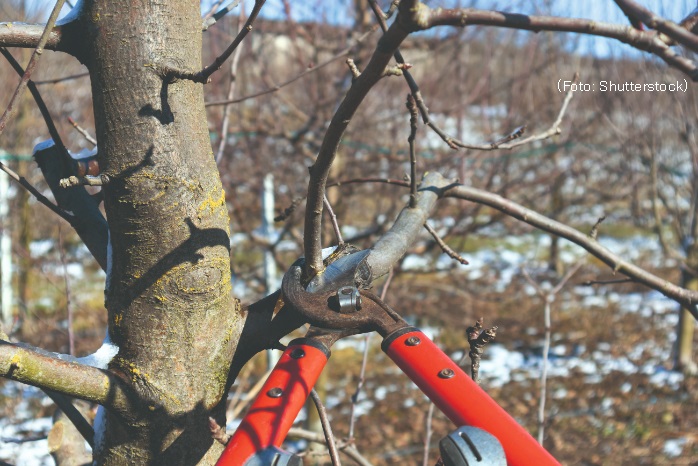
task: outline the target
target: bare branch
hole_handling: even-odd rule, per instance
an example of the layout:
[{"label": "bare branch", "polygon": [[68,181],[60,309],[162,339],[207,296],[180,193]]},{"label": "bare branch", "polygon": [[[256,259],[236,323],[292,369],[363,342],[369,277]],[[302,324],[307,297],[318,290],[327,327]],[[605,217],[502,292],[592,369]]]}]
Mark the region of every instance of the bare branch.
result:
[{"label": "bare branch", "polygon": [[313,388],[310,393],[310,396],[316,407],[323,429],[326,443],[328,447],[333,466],[341,466],[341,462],[339,458],[336,441],[333,434],[326,410],[316,390]]},{"label": "bare branch", "polygon": [[408,110],[410,115],[410,133],[408,137],[410,164],[411,171],[410,172],[410,200],[409,204],[410,208],[416,207],[417,182],[416,180],[417,174],[416,166],[415,143],[417,128],[417,110],[414,98],[412,94],[408,94],[406,104]]},{"label": "bare branch", "polygon": [[[45,30],[45,25],[39,24],[31,24],[12,22],[0,22],[0,46],[7,47],[35,48],[40,42],[42,35]],[[50,33],[43,47],[48,50],[64,50],[65,45],[62,41],[63,37],[62,31],[62,27],[54,27]]]},{"label": "bare branch", "polygon": [[77,363],[62,360],[13,344],[0,340],[0,376],[9,379],[57,392],[69,396],[94,402],[115,410],[124,415],[135,414],[134,407],[129,390],[120,379],[108,371]]},{"label": "bare branch", "polygon": [[659,38],[659,34],[654,31],[641,31],[626,25],[614,24],[576,18],[564,18],[548,16],[537,16],[468,8],[458,9],[432,9],[420,3],[419,14],[413,16],[416,20],[404,25],[412,31],[425,30],[439,26],[447,26],[464,27],[468,25],[481,25],[510,28],[535,32],[546,31],[571,32],[612,38],[638,49],[654,54],[671,66],[680,70],[689,76],[694,81],[698,80],[698,67],[694,61],[678,55],[664,42]]},{"label": "bare branch", "polygon": [[[368,64],[359,78],[355,80],[335,113],[325,134],[316,162],[310,169],[310,177],[306,210],[304,246],[306,259],[306,276],[313,276],[322,271],[323,267],[321,252],[321,225],[325,185],[341,139],[354,114],[363,100],[375,83],[381,79],[383,71],[389,62],[393,53],[408,34],[401,24],[400,15],[388,31],[381,38]],[[405,7],[405,11],[410,11],[409,7]],[[405,5],[413,2],[404,2]]]},{"label": "bare branch", "polygon": [[690,31],[685,28],[654,13],[648,9],[634,1],[630,0],[614,0],[617,5],[628,15],[640,21],[649,27],[658,31],[664,34],[669,38],[676,42],[686,46],[694,52],[698,52],[698,37]]},{"label": "bare branch", "polygon": [[698,318],[698,311],[695,306],[698,301],[698,292],[679,287],[623,259],[603,246],[596,240],[585,234],[575,229],[522,206],[512,201],[495,194],[463,185],[455,185],[443,190],[443,196],[462,199],[486,205],[493,208],[542,230],[564,238],[580,246],[606,264],[616,272],[621,273],[659,292],[685,306],[694,317]]},{"label": "bare branch", "polygon": [[435,172],[430,172],[424,178],[420,187],[415,208],[405,207],[400,213],[392,227],[375,244],[366,260],[372,274],[373,280],[387,273],[394,264],[402,257],[418,236],[433,208],[442,190],[451,182]]},{"label": "bare branch", "polygon": [[1,162],[0,163],[0,169],[29,192],[41,203],[72,225],[74,219],[73,215],[52,203],[44,196],[32,185],[23,177],[21,177],[15,172]]},{"label": "bare branch", "polygon": [[83,128],[79,125],[70,117],[68,117],[68,120],[71,124],[79,133],[83,135],[84,138],[94,146],[98,145],[97,144],[97,141],[90,135],[88,131]]},{"label": "bare branch", "polygon": [[[54,142],[61,150],[65,156],[69,156],[67,150],[64,145],[50,113],[41,95],[35,85],[30,79],[27,84],[27,85],[38,107],[47,126],[50,135]],[[6,59],[19,76],[24,76],[25,71],[8,50],[4,48],[0,48],[0,52]]]},{"label": "bare branch", "polygon": [[54,84],[67,81],[72,80],[78,79],[90,76],[89,72],[82,73],[66,76],[59,78],[48,79],[46,80],[33,81],[35,85],[39,85]]},{"label": "bare branch", "polygon": [[[318,433],[304,429],[295,427],[292,427],[288,433],[288,438],[297,438],[306,440],[310,442],[321,443],[326,443],[323,434]],[[369,461],[360,454],[357,449],[347,442],[348,443],[339,443],[338,448],[351,459],[361,466],[373,466]]]},{"label": "bare branch", "polygon": [[255,0],[255,4],[245,24],[233,41],[223,53],[215,59],[213,63],[206,67],[202,70],[194,73],[160,65],[153,65],[160,74],[164,74],[163,77],[170,80],[176,78],[185,79],[204,84],[209,83],[211,75],[220,69],[225,62],[232,54],[252,29],[252,25],[257,17],[266,0]]},{"label": "bare branch", "polygon": [[469,262],[446,244],[440,237],[436,231],[426,222],[424,225],[425,228],[432,236],[441,249],[450,257],[455,260],[464,265],[468,265]]},{"label": "bare branch", "polygon": [[344,242],[338,222],[337,218],[327,197],[328,196],[324,196],[323,202],[324,206],[327,210],[339,247],[344,244]]},{"label": "bare branch", "polygon": [[38,63],[38,60],[42,53],[56,20],[65,0],[57,0],[42,34],[25,70],[24,74],[13,95],[4,113],[0,118],[0,135],[2,134],[9,120],[16,112],[15,105],[21,95],[26,87],[31,76]]},{"label": "bare branch", "polygon": [[319,64],[302,72],[294,77],[283,82],[271,88],[252,94],[234,99],[206,102],[206,107],[230,104],[238,103],[247,100],[257,98],[264,95],[274,93],[289,85],[314,72],[325,67],[349,54],[356,46],[362,42],[373,33],[376,29],[371,29],[358,38],[355,42],[334,56]]},{"label": "bare branch", "polygon": [[[227,144],[228,137],[229,123],[231,111],[231,105],[224,105],[223,117],[221,125],[219,146],[215,155],[216,164],[220,164]],[[228,100],[232,100],[235,92],[237,79],[237,69],[242,49],[240,48],[235,50],[230,67],[230,80],[227,97]],[[241,9],[237,25],[239,25],[244,19],[244,9]]]}]

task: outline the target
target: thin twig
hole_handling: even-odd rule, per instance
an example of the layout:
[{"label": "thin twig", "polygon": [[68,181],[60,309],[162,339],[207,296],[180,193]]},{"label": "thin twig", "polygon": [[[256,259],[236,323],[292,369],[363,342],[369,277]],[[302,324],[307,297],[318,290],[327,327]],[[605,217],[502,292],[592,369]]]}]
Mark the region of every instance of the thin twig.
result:
[{"label": "thin twig", "polygon": [[83,128],[79,125],[70,117],[68,117],[68,120],[71,125],[89,142],[94,146],[97,146],[97,142],[95,138],[90,135],[88,131]]},{"label": "thin twig", "polygon": [[221,67],[237,48],[242,41],[252,29],[252,26],[265,2],[265,0],[255,0],[254,6],[245,24],[228,48],[209,65],[194,76],[180,76],[186,79],[191,79],[197,82],[204,83],[208,83],[212,74],[221,68]]},{"label": "thin twig", "polygon": [[343,245],[344,243],[340,228],[338,224],[337,218],[328,199],[326,195],[324,197],[324,205],[327,211],[339,246]]},{"label": "thin twig", "polygon": [[[61,150],[65,156],[69,157],[68,151],[63,143],[49,110],[34,83],[30,79],[27,84],[27,85],[47,126],[50,135],[54,142]],[[6,59],[19,76],[23,76],[26,72],[6,48],[0,48],[0,52]]]},{"label": "thin twig", "polygon": [[608,280],[590,280],[582,282],[581,285],[586,286],[600,285],[615,284],[629,283],[634,282],[634,280],[629,278],[624,278],[626,279]]},{"label": "thin twig", "polygon": [[[348,442],[354,442],[354,430],[356,418],[355,409],[358,402],[358,398],[365,382],[365,376],[368,358],[370,338],[372,333],[368,332],[364,338],[364,347],[361,367],[359,376],[359,380],[355,391],[351,398],[350,417],[348,435]],[[394,272],[391,268],[383,285],[380,296],[381,301],[384,301],[387,295],[387,292],[394,276]]]},{"label": "thin twig", "polygon": [[410,208],[414,208],[416,206],[417,184],[417,171],[416,166],[415,143],[417,128],[417,119],[418,115],[414,97],[410,94],[407,95],[406,106],[410,115],[410,133],[408,137],[410,165]]},{"label": "thin twig", "polygon": [[624,25],[607,23],[585,19],[575,18],[565,18],[550,16],[540,16],[509,13],[471,8],[453,9],[438,8],[434,10],[423,4],[420,10],[419,20],[407,25],[412,31],[425,30],[441,26],[465,27],[469,25],[482,25],[532,31],[532,32],[547,31],[570,32],[610,38],[618,40],[635,48],[652,54],[663,60],[669,65],[681,71],[690,77],[694,81],[698,80],[698,67],[695,61],[677,54],[661,39],[656,31],[641,31],[635,28]]},{"label": "thin twig", "polygon": [[21,177],[7,166],[0,162],[0,170],[4,171],[8,175],[34,196],[39,202],[47,207],[62,218],[71,224],[74,220],[74,217],[71,213],[67,212],[51,202],[23,177]]},{"label": "thin twig", "polygon": [[540,391],[538,417],[538,434],[537,441],[542,445],[544,440],[545,420],[545,407],[547,395],[547,380],[549,353],[551,342],[551,319],[552,305],[556,298],[556,296],[577,271],[581,268],[583,261],[579,260],[575,265],[571,267],[552,290],[546,291],[537,283],[533,280],[528,271],[523,267],[522,273],[526,280],[533,286],[537,293],[544,300],[544,340],[542,368],[540,379]]},{"label": "thin twig", "polygon": [[[74,216],[51,202],[29,183],[25,178],[18,175],[8,167],[0,162],[0,169],[6,173],[34,196],[36,199],[62,218],[72,224]],[[70,157],[62,141],[59,133],[44,101],[33,82],[30,80],[26,83],[43,117],[50,135],[56,145],[66,157]],[[0,47],[0,52],[6,59],[17,73],[21,76],[27,74],[6,48]]]},{"label": "thin twig", "polygon": [[[219,146],[216,153],[215,158],[216,163],[220,164],[227,144],[231,106],[226,104],[224,107],[220,133],[221,133],[221,138],[219,142]],[[230,82],[227,96],[228,100],[232,99],[234,95],[237,79],[237,69],[242,48],[237,48],[233,56],[230,69]],[[241,8],[238,20],[238,25],[244,21],[244,8]]]},{"label": "thin twig", "polygon": [[446,197],[452,197],[470,201],[489,206],[507,215],[522,221],[542,230],[564,238],[580,246],[610,267],[616,273],[620,273],[659,292],[685,306],[694,317],[698,319],[698,310],[695,306],[698,302],[698,292],[679,287],[658,276],[627,261],[609,250],[588,235],[560,222],[556,221],[501,196],[482,190],[462,185],[452,185],[443,191],[442,195]]},{"label": "thin twig", "polygon": [[310,391],[310,396],[314,403],[321,421],[326,441],[329,451],[333,466],[341,466],[341,461],[340,461],[335,438],[333,434],[326,410],[319,396],[314,388]]},{"label": "thin twig", "polygon": [[468,265],[469,262],[446,244],[440,237],[436,231],[426,222],[424,225],[425,228],[432,236],[441,249],[450,257],[455,260],[464,265]]},{"label": "thin twig", "polygon": [[73,80],[81,78],[90,76],[90,72],[85,72],[81,73],[58,78],[49,79],[45,80],[33,81],[35,85],[39,85],[54,84],[66,81]]},{"label": "thin twig", "polygon": [[215,101],[208,102],[204,105],[207,107],[239,103],[247,100],[257,98],[269,94],[274,93],[310,74],[321,69],[342,58],[351,52],[355,47],[361,43],[375,31],[375,27],[362,35],[355,42],[338,53],[334,56],[319,64],[311,68],[305,70],[301,73],[271,88],[245,96],[229,100]]},{"label": "thin twig", "polygon": [[271,370],[268,370],[247,393],[247,398],[234,405],[232,405],[228,408],[226,417],[229,419],[235,419],[249,403],[253,401],[258,392],[260,391],[270,374],[271,374]]},{"label": "thin twig", "polygon": [[[325,443],[325,439],[323,435],[309,430],[295,427],[292,427],[288,433],[288,437],[293,438],[298,438],[317,443]],[[351,459],[361,466],[373,466],[366,458],[362,456],[354,446],[349,442],[343,442],[338,445],[339,449]]]},{"label": "thin twig", "polygon": [[26,87],[30,78],[38,63],[38,59],[42,54],[47,41],[65,1],[66,0],[57,0],[47,22],[38,44],[34,50],[24,73],[5,111],[0,119],[0,135],[2,134],[9,120],[16,111],[16,103]]},{"label": "thin twig", "polygon": [[424,450],[423,457],[422,466],[428,466],[429,462],[429,453],[432,434],[433,434],[432,423],[434,411],[435,403],[430,402],[425,421],[426,427],[424,442]]},{"label": "thin twig", "polygon": [[[469,144],[464,143],[448,135],[437,125],[432,121],[426,104],[422,95],[418,84],[412,75],[409,71],[411,65],[407,64],[399,49],[394,52],[394,57],[402,71],[402,74],[410,90],[412,96],[424,123],[430,128],[452,149],[467,148],[482,150],[493,150],[499,148],[507,142],[518,138],[523,135],[526,126],[521,126],[516,129],[495,142],[477,145]],[[383,31],[387,31],[388,26],[386,21],[387,17],[382,11],[375,0],[369,0],[369,3],[380,26]]]}]

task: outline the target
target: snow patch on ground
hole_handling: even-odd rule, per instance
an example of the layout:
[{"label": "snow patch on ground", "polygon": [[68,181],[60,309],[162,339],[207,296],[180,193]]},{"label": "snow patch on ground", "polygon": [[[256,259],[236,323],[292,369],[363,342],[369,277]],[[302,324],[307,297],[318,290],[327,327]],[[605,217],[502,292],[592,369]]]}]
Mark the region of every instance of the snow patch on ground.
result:
[{"label": "snow patch on ground", "polygon": [[48,444],[46,439],[17,443],[14,441],[29,437],[43,436],[47,435],[52,425],[52,419],[48,417],[36,419],[31,419],[18,423],[16,418],[12,419],[5,418],[0,420],[0,460],[9,462],[16,466],[52,466],[56,464],[48,452]]}]

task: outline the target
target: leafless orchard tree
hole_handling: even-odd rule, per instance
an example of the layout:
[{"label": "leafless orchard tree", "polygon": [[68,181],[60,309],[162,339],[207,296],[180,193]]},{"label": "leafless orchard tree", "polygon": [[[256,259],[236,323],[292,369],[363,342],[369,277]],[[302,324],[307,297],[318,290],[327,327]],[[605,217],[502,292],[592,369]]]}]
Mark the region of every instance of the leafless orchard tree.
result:
[{"label": "leafless orchard tree", "polygon": [[[27,87],[40,103],[39,93],[30,79],[46,48],[70,54],[88,67],[91,81],[100,175],[72,177],[65,164],[67,152],[48,116],[46,120],[55,145],[38,151],[46,158],[42,170],[58,204],[40,200],[74,227],[107,275],[105,291],[109,338],[119,349],[107,367],[99,368],[58,358],[4,337],[0,343],[0,372],[1,376],[49,390],[67,410],[65,396],[86,400],[105,407],[94,443],[95,463],[111,465],[152,464],[181,465],[214,464],[223,447],[211,435],[209,417],[224,426],[227,392],[246,363],[259,351],[278,346],[279,339],[305,323],[299,313],[287,305],[278,311],[279,292],[244,307],[231,293],[231,254],[235,257],[236,244],[231,245],[227,202],[241,206],[246,193],[225,192],[210,140],[203,95],[207,84],[228,61],[245,60],[235,52],[252,28],[243,25],[225,50],[208,65],[202,65],[202,33],[219,15],[213,14],[203,24],[197,1],[141,2],[126,0],[81,0],[69,21],[54,25],[64,0],[58,1],[46,25],[0,23],[1,46],[35,49],[25,70],[13,63],[22,78],[0,121],[0,135],[12,124],[18,100]],[[312,160],[307,185],[303,237],[307,277],[322,272],[323,221],[328,183],[342,137],[355,124],[358,107],[376,105],[368,96],[385,79],[405,79],[409,110],[417,117],[406,129],[418,137],[433,133],[453,150],[500,151],[558,135],[574,93],[563,94],[547,121],[536,121],[535,130],[525,133],[515,125],[493,133],[491,142],[459,141],[429,115],[429,92],[418,87],[419,73],[412,74],[399,48],[411,33],[445,27],[469,28],[478,25],[536,32],[547,31],[593,34],[624,43],[659,58],[691,81],[698,80],[697,63],[674,49],[698,52],[698,39],[690,23],[681,26],[644,9],[631,0],[615,0],[637,27],[572,18],[522,15],[485,10],[431,8],[417,1],[402,0],[390,19],[373,0],[356,11],[373,11],[383,35],[354,38],[363,47],[364,59],[337,79],[336,94],[316,96],[337,104],[311,150],[308,145],[294,145]],[[397,218],[376,242],[367,260],[371,273],[368,284],[389,272],[414,242],[436,205],[449,198],[484,206],[580,245],[616,272],[676,300],[695,317],[698,291],[672,284],[614,254],[589,235],[502,196],[458,182],[451,171],[442,173],[434,166],[424,178],[414,136],[409,138],[408,181],[363,173],[364,180],[403,186],[410,197]],[[98,208],[99,200],[87,195],[84,184],[102,185],[105,219]],[[252,162],[219,156],[224,180],[237,165]],[[287,101],[298,114],[312,115],[313,102],[305,102],[309,109]],[[264,2],[258,0],[245,24],[252,26]],[[279,134],[283,118],[269,116],[269,127]],[[92,439],[94,432],[72,413],[86,438]],[[303,177],[304,165],[297,158],[288,168]],[[496,182],[512,182],[513,173],[505,168]],[[373,27],[369,16],[357,14],[357,25]],[[225,100],[235,100],[235,88],[231,84]],[[22,178],[13,175],[28,191],[35,189]],[[686,109],[686,119],[696,119],[694,107]],[[441,85],[459,87],[458,82],[446,79]],[[265,72],[248,65],[263,80]],[[243,62],[231,71],[245,72]],[[455,73],[472,72],[456,65]],[[344,159],[340,164],[349,168],[353,161]]]}]

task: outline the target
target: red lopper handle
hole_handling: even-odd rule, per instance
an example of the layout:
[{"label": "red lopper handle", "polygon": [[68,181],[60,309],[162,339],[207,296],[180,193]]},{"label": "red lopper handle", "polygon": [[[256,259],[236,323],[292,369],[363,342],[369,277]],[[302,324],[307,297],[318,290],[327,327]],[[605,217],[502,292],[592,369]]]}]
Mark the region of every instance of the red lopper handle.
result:
[{"label": "red lopper handle", "polygon": [[271,446],[280,447],[329,358],[329,350],[320,343],[307,339],[298,339],[291,342],[276,365],[239,426],[231,438],[215,466],[243,466],[246,461],[257,452]]},{"label": "red lopper handle", "polygon": [[558,462],[521,426],[425,335],[417,329],[409,327],[401,329],[386,337],[382,345],[383,350],[400,368],[456,426],[468,425],[483,429],[496,437],[503,446],[509,466],[559,466]]}]

